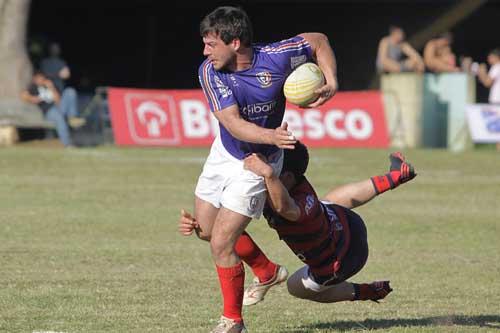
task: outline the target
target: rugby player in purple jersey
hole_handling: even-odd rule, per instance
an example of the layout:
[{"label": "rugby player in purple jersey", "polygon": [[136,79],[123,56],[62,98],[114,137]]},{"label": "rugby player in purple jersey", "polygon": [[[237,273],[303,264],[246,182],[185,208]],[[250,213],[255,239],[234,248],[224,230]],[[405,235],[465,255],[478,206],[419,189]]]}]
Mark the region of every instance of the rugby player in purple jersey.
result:
[{"label": "rugby player in purple jersey", "polygon": [[[314,61],[318,64],[325,76],[325,86],[318,88],[319,98],[309,106],[315,107],[323,104],[334,95],[337,89],[336,66],[335,56],[326,36],[321,33],[304,33],[289,39],[269,44],[253,44],[251,23],[247,15],[242,9],[231,7],[219,7],[205,17],[200,24],[200,33],[203,39],[205,60],[199,68],[199,80],[212,112],[219,122],[219,134],[214,141],[195,190],[195,219],[198,226],[196,230],[199,237],[209,241],[213,259],[215,263],[223,298],[223,312],[219,323],[213,332],[220,333],[233,333],[246,332],[241,313],[244,283],[244,268],[234,246],[251,219],[260,217],[266,200],[266,186],[263,178],[243,168],[243,159],[251,154],[258,153],[265,157],[276,174],[280,174],[283,158],[283,149],[293,149],[296,141],[292,133],[288,131],[286,123],[282,124],[285,108],[283,85],[288,75],[302,63]],[[277,269],[275,274],[282,274],[281,280],[286,279],[286,271]]]}]

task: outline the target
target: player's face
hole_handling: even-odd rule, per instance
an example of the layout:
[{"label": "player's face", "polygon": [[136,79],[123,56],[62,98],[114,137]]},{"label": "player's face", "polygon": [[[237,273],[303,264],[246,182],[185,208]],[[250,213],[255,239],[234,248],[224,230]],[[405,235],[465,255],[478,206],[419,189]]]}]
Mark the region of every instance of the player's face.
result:
[{"label": "player's face", "polygon": [[236,53],[233,43],[226,45],[222,39],[217,35],[213,33],[210,33],[203,37],[204,49],[203,53],[212,63],[215,69],[218,70],[223,69],[231,65],[234,61]]}]

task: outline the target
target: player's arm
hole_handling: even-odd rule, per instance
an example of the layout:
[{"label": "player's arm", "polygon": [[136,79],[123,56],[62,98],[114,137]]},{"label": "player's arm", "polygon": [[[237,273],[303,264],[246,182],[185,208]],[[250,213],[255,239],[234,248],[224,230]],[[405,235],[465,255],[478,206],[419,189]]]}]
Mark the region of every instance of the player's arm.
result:
[{"label": "player's arm", "polygon": [[293,149],[296,141],[295,137],[287,129],[287,123],[285,122],[282,126],[275,129],[267,129],[245,120],[240,115],[238,106],[234,104],[219,111],[213,113],[216,118],[230,133],[234,137],[242,141],[260,144],[264,144],[275,145],[280,148],[287,149]]},{"label": "player's arm", "polygon": [[415,60],[422,64],[423,64],[423,60],[419,53],[408,43],[407,42],[403,42],[402,45],[401,49],[402,51],[407,57]]},{"label": "player's arm", "polygon": [[322,33],[301,33],[299,36],[305,39],[311,47],[314,58],[325,76],[326,84],[317,91],[320,95],[316,101],[307,107],[316,107],[322,105],[334,95],[338,89],[337,74],[337,67],[335,55],[333,50],[326,35]]},{"label": "player's arm", "polygon": [[188,212],[183,209],[181,211],[181,215],[178,222],[178,229],[181,234],[185,236],[190,236],[195,230],[198,234],[198,232],[200,228],[199,224],[193,216]]},{"label": "player's arm", "polygon": [[478,78],[483,85],[487,88],[489,88],[493,85],[494,81],[488,74],[486,64],[482,63],[484,64],[480,64],[478,71]]},{"label": "player's arm", "polygon": [[30,94],[31,93],[27,90],[23,90],[20,95],[22,100],[29,103],[33,104],[37,104],[41,102],[41,101],[40,97]]},{"label": "player's arm", "polygon": [[61,100],[61,96],[59,92],[52,81],[50,79],[46,79],[44,82],[44,85],[51,91],[53,95],[54,101],[57,104],[59,104]]},{"label": "player's arm", "polygon": [[271,166],[264,161],[261,157],[256,154],[253,154],[244,159],[244,168],[251,171],[256,174],[263,177],[268,191],[268,200],[276,212],[281,216],[290,221],[295,221],[299,220],[301,213],[300,209],[285,187],[281,182],[278,175],[275,175]]}]

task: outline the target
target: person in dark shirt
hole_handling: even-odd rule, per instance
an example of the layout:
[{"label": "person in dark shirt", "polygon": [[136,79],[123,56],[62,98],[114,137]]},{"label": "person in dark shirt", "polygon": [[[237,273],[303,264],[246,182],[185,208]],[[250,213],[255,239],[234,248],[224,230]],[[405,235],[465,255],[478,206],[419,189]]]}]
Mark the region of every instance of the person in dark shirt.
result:
[{"label": "person in dark shirt", "polygon": [[65,60],[60,57],[61,50],[59,44],[55,43],[50,43],[48,50],[49,56],[43,59],[40,64],[40,69],[49,79],[53,81],[55,85],[60,92],[63,92],[65,87],[65,81],[69,79],[71,75],[70,70]]},{"label": "person in dark shirt", "polygon": [[64,103],[62,99],[59,91],[51,80],[46,77],[41,71],[36,71],[33,76],[30,85],[21,94],[21,98],[26,102],[33,104],[38,105],[44,114],[45,118],[56,126],[56,131],[60,140],[64,146],[69,147],[73,146],[69,130],[64,111],[67,103]]},{"label": "person in dark shirt", "polygon": [[85,120],[78,115],[77,102],[78,95],[75,89],[71,87],[66,87],[65,83],[71,76],[71,72],[65,60],[60,57],[61,51],[59,44],[55,43],[50,43],[48,51],[50,56],[41,60],[40,69],[45,76],[52,81],[59,92],[61,96],[61,98],[68,107],[66,108],[67,114],[64,115],[67,117],[68,124],[72,127],[79,127],[85,125]]},{"label": "person in dark shirt", "polygon": [[264,178],[268,192],[268,200],[263,214],[270,226],[276,230],[279,236],[306,265],[297,271],[288,279],[287,284],[290,294],[299,298],[325,303],[358,300],[368,300],[377,301],[386,297],[392,290],[388,281],[378,281],[368,284],[351,283],[346,280],[358,273],[364,266],[368,257],[368,247],[366,227],[361,217],[350,209],[367,202],[382,193],[414,178],[416,175],[412,166],[406,162],[402,154],[394,153],[390,155],[391,164],[389,173],[381,176],[376,176],[361,182],[349,184],[332,190],[321,201],[304,175],[307,168],[309,159],[307,148],[298,141],[294,150],[285,151],[283,168],[280,176],[275,175],[269,165],[261,155],[253,154],[244,160],[245,168]]}]

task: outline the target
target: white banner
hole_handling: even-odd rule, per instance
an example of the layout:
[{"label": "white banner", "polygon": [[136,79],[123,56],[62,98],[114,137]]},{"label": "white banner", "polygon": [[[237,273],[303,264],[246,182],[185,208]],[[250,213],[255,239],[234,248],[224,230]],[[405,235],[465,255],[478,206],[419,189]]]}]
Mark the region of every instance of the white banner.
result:
[{"label": "white banner", "polygon": [[471,104],[467,106],[467,113],[469,129],[473,141],[477,143],[491,143],[500,142],[500,105],[480,104]]}]

